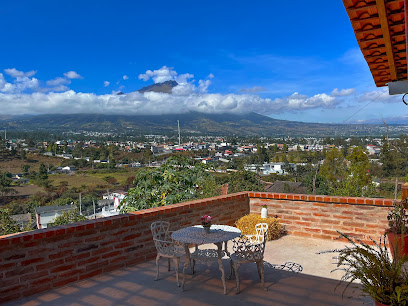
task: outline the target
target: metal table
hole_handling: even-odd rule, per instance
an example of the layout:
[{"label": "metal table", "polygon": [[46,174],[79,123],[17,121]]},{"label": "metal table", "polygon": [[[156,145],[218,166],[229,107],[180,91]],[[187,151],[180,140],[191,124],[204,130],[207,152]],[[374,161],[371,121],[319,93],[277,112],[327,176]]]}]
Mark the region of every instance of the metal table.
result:
[{"label": "metal table", "polygon": [[[222,274],[221,278],[223,283],[224,290],[224,294],[226,294],[225,272],[222,262],[222,258],[225,252],[228,256],[230,255],[227,248],[227,242],[241,235],[241,231],[237,228],[225,225],[212,225],[209,234],[205,234],[204,228],[200,225],[184,228],[183,228],[172,233],[172,239],[184,243],[184,246],[186,254],[186,261],[184,265],[183,272],[182,290],[184,291],[185,277],[185,271],[190,265],[191,258],[204,261],[218,260],[219,268]],[[199,250],[197,245],[213,243],[217,246],[217,250],[208,249],[204,250]],[[190,255],[189,244],[196,244],[196,251]],[[222,249],[222,245],[224,242],[224,252]]]}]

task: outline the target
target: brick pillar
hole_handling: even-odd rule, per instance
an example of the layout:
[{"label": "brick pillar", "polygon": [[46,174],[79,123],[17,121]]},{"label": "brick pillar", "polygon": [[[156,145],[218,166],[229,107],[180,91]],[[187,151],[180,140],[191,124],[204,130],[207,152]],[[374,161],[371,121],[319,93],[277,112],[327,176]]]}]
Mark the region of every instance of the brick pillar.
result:
[{"label": "brick pillar", "polygon": [[406,183],[402,185],[401,188],[401,196],[402,200],[404,200],[408,198],[408,183]]}]

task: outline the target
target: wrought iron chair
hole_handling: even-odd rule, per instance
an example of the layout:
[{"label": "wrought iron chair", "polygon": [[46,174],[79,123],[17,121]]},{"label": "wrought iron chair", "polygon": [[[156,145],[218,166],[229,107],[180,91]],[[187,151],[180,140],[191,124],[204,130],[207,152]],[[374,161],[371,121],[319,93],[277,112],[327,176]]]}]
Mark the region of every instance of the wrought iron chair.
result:
[{"label": "wrought iron chair", "polygon": [[255,235],[245,235],[245,237],[251,241],[253,243],[262,243],[264,238],[264,233],[268,231],[268,224],[264,223],[259,223],[255,225],[256,233]]},{"label": "wrought iron chair", "polygon": [[241,264],[253,262],[257,264],[258,275],[259,275],[264,290],[267,290],[264,283],[264,263],[263,263],[265,247],[267,236],[268,230],[268,226],[266,223],[256,224],[257,233],[256,235],[242,236],[234,240],[233,241],[233,252],[230,256],[230,263],[231,267],[229,279],[231,278],[233,273],[235,274],[236,278],[236,293],[237,295],[240,291],[239,269]]},{"label": "wrought iron chair", "polygon": [[181,287],[180,286],[179,281],[179,265],[181,257],[185,256],[185,251],[183,247],[175,242],[171,237],[171,232],[169,231],[170,223],[166,221],[156,221],[151,224],[151,229],[155,246],[157,250],[156,262],[157,272],[155,280],[159,280],[159,261],[160,257],[168,258],[168,271],[170,271],[170,260],[173,259],[176,265],[176,274],[177,286]]}]

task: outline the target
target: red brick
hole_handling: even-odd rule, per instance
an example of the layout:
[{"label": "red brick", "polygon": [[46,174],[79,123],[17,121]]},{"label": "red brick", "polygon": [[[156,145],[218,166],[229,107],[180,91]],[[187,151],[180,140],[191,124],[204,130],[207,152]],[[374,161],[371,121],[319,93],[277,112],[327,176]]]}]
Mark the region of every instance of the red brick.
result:
[{"label": "red brick", "polygon": [[367,199],[366,198],[365,203],[369,205],[373,205],[374,203],[373,199]]},{"label": "red brick", "polygon": [[75,267],[75,264],[65,264],[67,265],[57,267],[50,270],[51,273],[56,273],[68,270]]},{"label": "red brick", "polygon": [[351,204],[355,204],[358,202],[356,200],[358,199],[354,198],[347,198],[347,203]]},{"label": "red brick", "polygon": [[38,271],[51,268],[52,267],[56,267],[54,266],[60,265],[64,263],[64,260],[62,259],[57,259],[59,260],[51,261],[46,263],[40,264],[36,266],[36,270]]},{"label": "red brick", "polygon": [[55,288],[63,286],[73,282],[75,282],[80,278],[77,276],[75,277],[73,277],[66,279],[61,280],[53,281],[52,286],[53,287]]},{"label": "red brick", "polygon": [[36,258],[32,258],[28,260],[22,261],[21,264],[22,266],[26,266],[32,264],[32,263],[36,263],[44,261],[44,257],[40,257]]},{"label": "red brick", "polygon": [[102,269],[97,269],[99,270],[94,271],[84,274],[80,275],[79,278],[80,279],[82,280],[83,279],[89,278],[100,274],[102,273]]}]

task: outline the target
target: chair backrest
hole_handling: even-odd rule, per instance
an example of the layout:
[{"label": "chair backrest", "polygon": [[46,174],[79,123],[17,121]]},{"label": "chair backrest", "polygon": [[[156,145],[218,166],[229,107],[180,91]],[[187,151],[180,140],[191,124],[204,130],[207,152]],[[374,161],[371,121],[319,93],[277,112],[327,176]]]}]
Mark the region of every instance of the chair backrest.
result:
[{"label": "chair backrest", "polygon": [[170,223],[166,221],[156,221],[151,224],[151,228],[153,239],[154,240],[168,240],[168,233],[170,225]]},{"label": "chair backrest", "polygon": [[264,234],[268,232],[268,224],[266,223],[259,223],[255,225],[257,240],[260,243],[264,242],[266,239],[266,235]]}]

